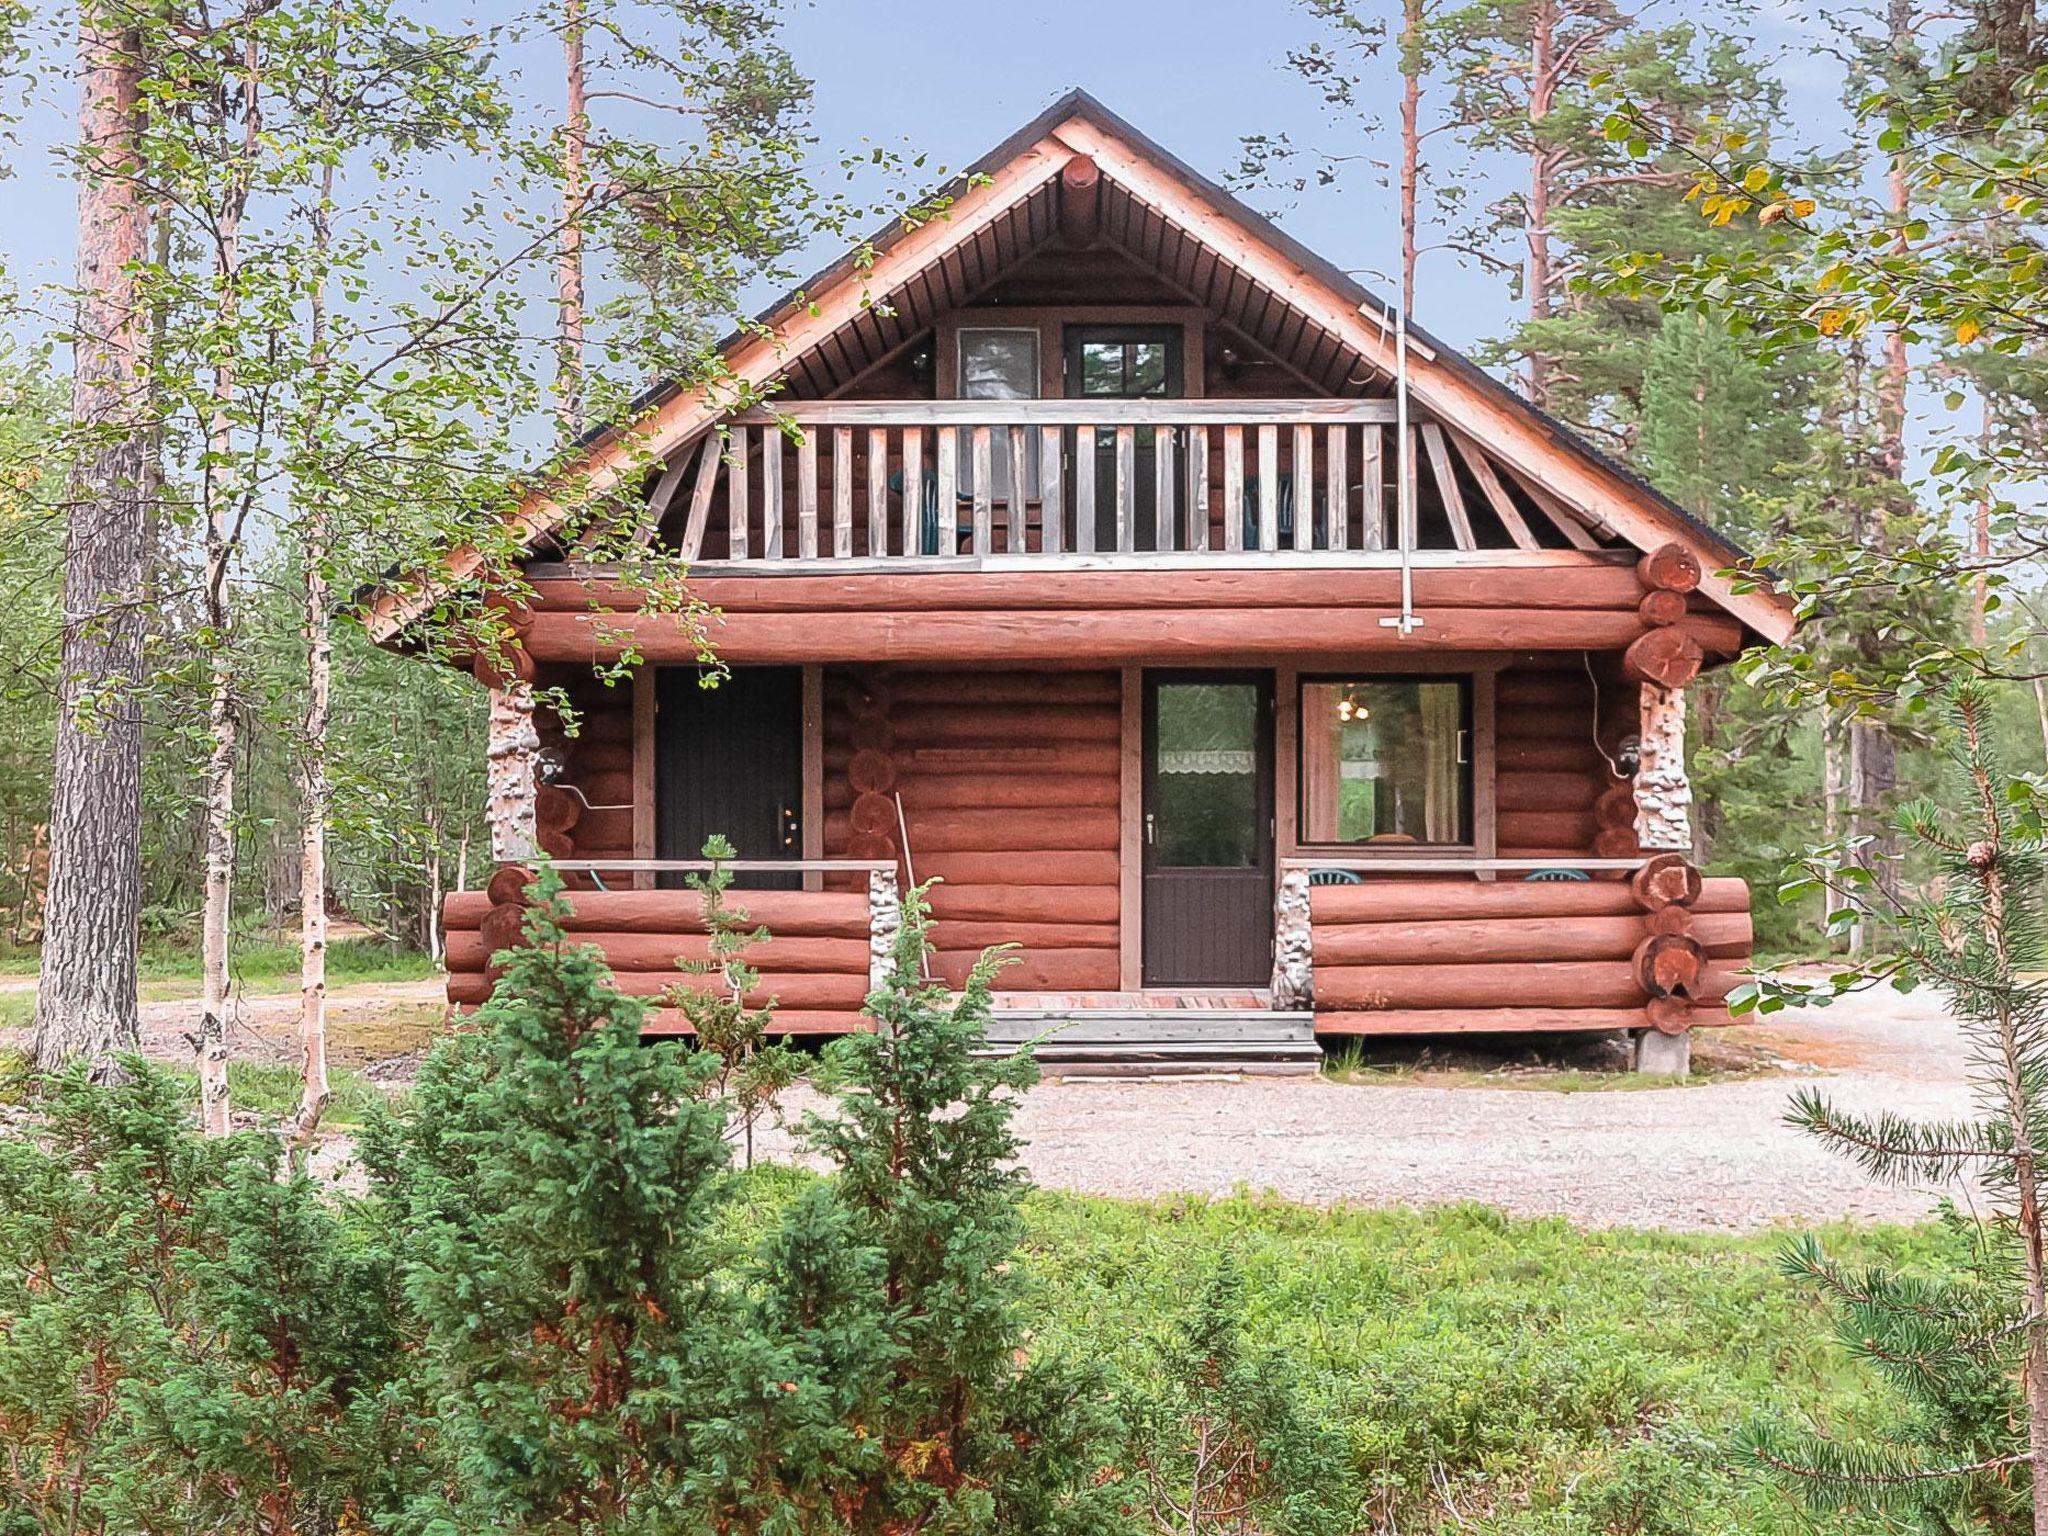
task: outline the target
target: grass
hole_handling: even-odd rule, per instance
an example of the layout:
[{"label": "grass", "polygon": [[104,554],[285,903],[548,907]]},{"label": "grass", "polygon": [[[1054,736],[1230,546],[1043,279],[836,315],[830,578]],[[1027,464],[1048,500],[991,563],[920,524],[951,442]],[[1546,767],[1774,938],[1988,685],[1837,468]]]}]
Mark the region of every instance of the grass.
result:
[{"label": "grass", "polygon": [[[329,985],[424,980],[440,975],[438,964],[422,953],[396,950],[382,940],[352,937],[332,943],[327,950]],[[253,994],[294,991],[298,987],[300,952],[296,939],[286,942],[258,936],[237,936],[230,948],[230,974],[235,985]],[[143,1000],[163,1000],[186,996],[200,979],[200,962],[196,943],[171,945],[152,943],[143,949],[139,971]],[[0,955],[0,973],[34,974],[38,958],[34,949],[11,949]]]},{"label": "grass", "polygon": [[1444,1088],[1487,1088],[1560,1093],[1676,1091],[1754,1077],[1774,1069],[1769,1063],[1744,1050],[1729,1050],[1716,1040],[1698,1045],[1690,1076],[1681,1080],[1596,1065],[1594,1043],[1561,1037],[1546,1050],[1521,1037],[1494,1050],[1478,1042],[1421,1045],[1406,1039],[1350,1039],[1327,1054],[1320,1070],[1329,1081],[1354,1085],[1411,1085]]},{"label": "grass", "polygon": [[[1039,1343],[1112,1364],[1134,1362],[1136,1344],[1184,1305],[1197,1277],[1227,1251],[1243,1270],[1254,1333],[1296,1361],[1320,1415],[1343,1426],[1361,1482],[1378,1495],[1361,1529],[1530,1536],[1730,1536],[1815,1530],[1784,1499],[1731,1464],[1721,1442],[1755,1412],[1876,1426],[1889,1403],[1880,1385],[1830,1342],[1825,1317],[1774,1270],[1780,1239],[1580,1231],[1559,1220],[1513,1220],[1490,1208],[1463,1205],[1424,1213],[1313,1209],[1252,1197],[1124,1202],[1040,1193],[1030,1200],[1029,1263],[1038,1293]],[[1936,1259],[1931,1229],[1830,1230],[1828,1246],[1853,1264]],[[1847,1518],[1829,1531],[1877,1531]]]}]

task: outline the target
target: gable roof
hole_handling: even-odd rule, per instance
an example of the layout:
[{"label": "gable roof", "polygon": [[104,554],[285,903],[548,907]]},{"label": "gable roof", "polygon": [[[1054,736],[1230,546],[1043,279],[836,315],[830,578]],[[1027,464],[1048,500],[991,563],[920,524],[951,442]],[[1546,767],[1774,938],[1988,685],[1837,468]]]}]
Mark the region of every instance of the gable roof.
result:
[{"label": "gable roof", "polygon": [[[873,311],[874,302],[994,226],[1003,216],[1049,186],[1077,155],[1093,159],[1102,176],[1178,231],[1265,285],[1388,377],[1393,373],[1395,308],[1078,88],[1065,94],[933,195],[949,199],[945,215],[916,225],[896,219],[766,309],[720,344],[733,375],[759,383],[776,377],[827,337]],[[1791,604],[1774,592],[1714,573],[1752,563],[1747,551],[1410,320],[1409,392],[1414,404],[1481,443],[1502,462],[1544,485],[1568,506],[1643,550],[1675,539],[1702,556],[1701,592],[1769,641],[1782,641],[1793,629]],[[730,404],[702,385],[667,380],[641,393],[622,422],[598,426],[580,437],[569,472],[587,493],[608,489],[654,456],[664,457],[717,420]],[[382,591],[372,603],[371,629],[380,640],[396,634],[431,602],[433,582],[423,595]],[[534,490],[511,516],[512,530],[529,545],[561,520],[563,510],[545,488]],[[474,572],[482,557],[466,549],[450,552],[444,580],[459,580]]]}]

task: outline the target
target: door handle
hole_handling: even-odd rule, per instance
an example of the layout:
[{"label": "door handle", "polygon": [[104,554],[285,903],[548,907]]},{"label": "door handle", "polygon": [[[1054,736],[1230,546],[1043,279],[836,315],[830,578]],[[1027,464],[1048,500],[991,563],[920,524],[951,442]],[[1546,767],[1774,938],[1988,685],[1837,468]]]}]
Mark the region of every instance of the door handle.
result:
[{"label": "door handle", "polygon": [[1149,845],[1156,844],[1156,828],[1154,814],[1147,812],[1144,817],[1144,830],[1145,842]]},{"label": "door handle", "polygon": [[800,827],[796,812],[792,807],[784,806],[781,812],[782,833],[781,840],[783,848],[790,848],[796,845]]}]

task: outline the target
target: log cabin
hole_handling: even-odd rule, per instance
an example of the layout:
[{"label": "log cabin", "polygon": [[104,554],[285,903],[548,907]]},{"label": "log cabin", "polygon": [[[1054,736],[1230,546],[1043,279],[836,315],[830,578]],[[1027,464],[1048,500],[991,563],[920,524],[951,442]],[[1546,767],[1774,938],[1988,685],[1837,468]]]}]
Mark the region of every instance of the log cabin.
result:
[{"label": "log cabin", "polygon": [[[984,945],[1018,946],[999,983],[1002,1020],[1052,1060],[1314,1062],[1318,1042],[1350,1036],[1627,1030],[1645,1070],[1684,1071],[1692,1029],[1729,1022],[1725,999],[1752,948],[1749,890],[1694,865],[1684,734],[1687,683],[1752,644],[1785,639],[1791,611],[1736,547],[1083,93],[1066,95],[953,183],[944,216],[885,231],[726,344],[730,374],[772,394],[769,406],[734,409],[732,391],[675,384],[580,448],[579,484],[618,487],[637,543],[685,556],[728,679],[702,689],[694,637],[562,529],[563,509],[538,489],[517,512],[528,596],[515,606],[520,666],[480,673],[491,686],[491,832],[502,879],[446,902],[450,999],[466,1007],[489,995],[489,955],[516,937],[526,864],[546,854],[575,886],[573,929],[601,947],[624,990],[652,997],[677,984],[676,957],[703,952],[697,897],[680,883],[711,832],[735,842],[749,913],[774,933],[757,964],[791,1034],[852,1031],[897,927],[905,883],[932,881],[936,973],[957,983]],[[372,630],[399,647],[436,585],[377,593]],[[533,705],[537,683],[566,688],[581,714],[573,735]],[[630,643],[643,659],[629,686],[604,686],[592,669]],[[437,583],[479,578],[480,555],[455,549]]]}]

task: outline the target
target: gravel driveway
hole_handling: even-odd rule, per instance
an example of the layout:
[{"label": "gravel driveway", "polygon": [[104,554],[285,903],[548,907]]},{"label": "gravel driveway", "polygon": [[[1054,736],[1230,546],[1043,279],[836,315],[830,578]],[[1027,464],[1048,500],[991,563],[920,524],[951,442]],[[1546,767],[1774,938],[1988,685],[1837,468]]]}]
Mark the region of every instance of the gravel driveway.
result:
[{"label": "gravel driveway", "polygon": [[[1048,1081],[1029,1094],[1019,1114],[1029,1170],[1049,1187],[1112,1196],[1265,1191],[1302,1202],[1413,1206],[1472,1200],[1524,1215],[1556,1215],[1582,1225],[1740,1231],[1833,1219],[1911,1221],[1932,1209],[1933,1192],[1883,1188],[1781,1122],[1788,1096],[1806,1080],[1846,1107],[1952,1118],[1970,1110],[1954,1031],[1931,996],[1886,994],[1853,1000],[1783,1025],[1726,1032],[1746,1050],[1783,1059],[1788,1071],[1637,1091],[1552,1092],[1539,1087],[1429,1086],[1427,1080],[1358,1084],[1316,1079]],[[786,1138],[770,1137],[770,1151],[787,1156]]]}]

